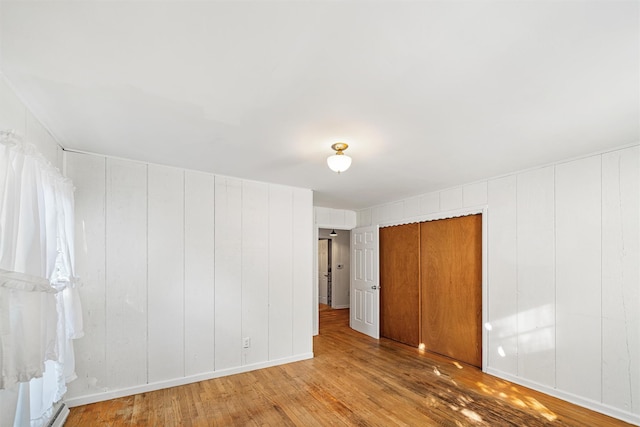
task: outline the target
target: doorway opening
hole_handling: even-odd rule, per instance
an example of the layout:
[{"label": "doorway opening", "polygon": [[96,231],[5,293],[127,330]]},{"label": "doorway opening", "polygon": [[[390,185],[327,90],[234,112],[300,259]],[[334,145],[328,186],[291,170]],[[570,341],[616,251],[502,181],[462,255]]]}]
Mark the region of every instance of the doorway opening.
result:
[{"label": "doorway opening", "polygon": [[[318,233],[317,272],[318,281],[317,294],[317,300],[319,305],[325,305],[332,309],[348,309],[350,305],[350,230],[329,229],[319,228]],[[332,231],[335,231],[335,235],[332,235]]]},{"label": "doorway opening", "polygon": [[318,298],[319,304],[323,304],[331,307],[332,303],[332,240],[328,238],[319,238],[318,243],[318,281],[319,285],[318,290],[319,291]]}]

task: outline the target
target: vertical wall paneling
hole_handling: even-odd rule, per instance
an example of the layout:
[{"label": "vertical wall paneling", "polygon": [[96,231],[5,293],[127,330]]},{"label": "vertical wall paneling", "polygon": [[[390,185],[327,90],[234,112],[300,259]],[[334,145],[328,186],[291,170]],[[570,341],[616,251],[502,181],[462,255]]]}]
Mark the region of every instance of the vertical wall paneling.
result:
[{"label": "vertical wall paneling", "polygon": [[180,169],[154,165],[148,165],[148,172],[148,358],[149,382],[155,382],[184,376],[184,172]]},{"label": "vertical wall paneling", "polygon": [[106,345],[107,388],[116,389],[147,383],[147,176],[147,165],[136,162],[109,158],[106,161]]},{"label": "vertical wall paneling", "polygon": [[371,209],[371,224],[373,225],[377,225],[383,222],[384,221],[383,210],[383,206],[376,206]]},{"label": "vertical wall paneling", "polygon": [[490,277],[488,295],[489,299],[488,308],[488,316],[490,327],[488,334],[488,363],[493,368],[512,375],[517,375],[517,359],[518,355],[517,340],[517,287],[516,224],[516,176],[507,177],[488,181],[488,200],[489,204],[488,219],[488,268]]},{"label": "vertical wall paneling", "polygon": [[432,193],[427,193],[420,197],[421,214],[427,214],[436,212],[440,211],[440,195],[436,191]]},{"label": "vertical wall paneling", "polygon": [[184,306],[185,338],[184,348],[185,360],[185,372],[187,376],[214,371],[214,344],[215,297],[214,292],[215,268],[214,191],[215,185],[213,175],[189,171],[185,171],[184,230],[184,283],[185,297]]},{"label": "vertical wall paneling", "polygon": [[475,183],[463,186],[463,207],[469,207],[485,205],[487,202],[487,181]]},{"label": "vertical wall paneling", "polygon": [[462,186],[457,188],[448,189],[440,192],[440,210],[445,211],[459,209],[463,207],[463,195]]},{"label": "vertical wall paneling", "polygon": [[556,341],[556,383],[559,388],[597,401],[601,399],[601,210],[601,156],[595,156],[563,164],[556,166]]},{"label": "vertical wall paneling", "polygon": [[[637,145],[487,181],[486,250],[487,261],[486,278],[486,367],[488,372],[636,423],[640,416],[640,310],[640,267],[639,263],[640,217],[639,197],[640,149]],[[451,209],[451,204],[440,205],[439,192],[420,195],[422,216]],[[471,206],[482,201],[483,182],[462,186],[463,206]],[[374,224],[379,206],[358,211],[359,226]]]},{"label": "vertical wall paneling", "polygon": [[268,326],[269,308],[268,304],[269,288],[269,246],[268,242],[269,230],[269,225],[267,213],[269,204],[269,185],[263,183],[243,181],[242,186],[242,338],[249,338],[248,348],[243,348],[243,364],[249,364],[267,361],[269,342]]},{"label": "vertical wall paneling", "polygon": [[420,198],[414,197],[415,198],[406,199],[404,202],[404,214],[400,217],[408,218],[418,216],[421,214],[420,203]]},{"label": "vertical wall paneling", "polygon": [[269,189],[269,323],[269,359],[274,360],[292,355],[292,319],[293,314],[292,301],[293,272],[292,259],[293,255],[292,244],[293,240],[292,213],[292,188],[270,184]]},{"label": "vertical wall paneling", "polygon": [[640,232],[639,177],[640,150],[636,147],[602,155],[602,306],[602,401],[606,404],[640,414],[640,312],[638,308],[640,304],[639,240]]},{"label": "vertical wall paneling", "polygon": [[215,177],[215,322],[215,369],[219,370],[241,366],[242,331],[241,327],[242,315],[241,284],[242,265],[241,237],[242,233],[242,184],[240,180],[222,177]]},{"label": "vertical wall paneling", "polygon": [[[294,238],[293,243],[292,263],[293,271],[293,301],[292,305],[293,313],[293,354],[309,354],[312,350],[312,319],[309,313],[313,311],[312,302],[312,288],[310,284],[313,276],[312,261],[314,247],[312,239],[312,191],[303,189],[293,189],[293,219],[292,230]],[[339,231],[340,235],[345,237],[347,244],[347,256],[348,252],[348,231]],[[339,296],[335,294],[334,299]]]},{"label": "vertical wall paneling", "polygon": [[105,157],[65,152],[66,164],[65,175],[72,179],[75,187],[75,258],[76,274],[81,280],[78,286],[83,308],[84,337],[74,341],[76,371],[78,378],[68,384],[68,394],[73,395],[93,394],[101,392],[107,383],[106,361],[105,264]]},{"label": "vertical wall paneling", "polygon": [[358,216],[357,224],[359,227],[368,226],[372,225],[372,213],[371,209],[364,209],[357,212]]},{"label": "vertical wall paneling", "polygon": [[401,202],[397,202],[385,205],[384,208],[384,221],[394,220],[398,220],[403,217],[404,209],[404,203],[402,200]]},{"label": "vertical wall paneling", "polygon": [[5,130],[12,129],[16,131],[16,135],[24,138],[26,133],[26,120],[27,110],[25,107],[9,86],[5,81],[4,77],[0,74],[0,100],[3,100],[0,103],[0,129]]},{"label": "vertical wall paneling", "polygon": [[35,118],[31,112],[27,111],[26,116],[26,141],[36,146],[46,159],[54,165],[59,166],[57,163],[57,144],[43,125]]},{"label": "vertical wall paneling", "polygon": [[340,224],[344,225],[346,222],[345,211],[340,209],[329,209],[329,224]]},{"label": "vertical wall paneling", "polygon": [[547,167],[517,175],[517,246],[518,268],[517,272],[518,296],[518,374],[544,385],[551,387],[555,387],[555,267],[554,178],[554,167]]},{"label": "vertical wall paneling", "polygon": [[315,221],[316,224],[330,224],[331,222],[331,213],[332,209],[321,207],[314,207],[314,211]]}]

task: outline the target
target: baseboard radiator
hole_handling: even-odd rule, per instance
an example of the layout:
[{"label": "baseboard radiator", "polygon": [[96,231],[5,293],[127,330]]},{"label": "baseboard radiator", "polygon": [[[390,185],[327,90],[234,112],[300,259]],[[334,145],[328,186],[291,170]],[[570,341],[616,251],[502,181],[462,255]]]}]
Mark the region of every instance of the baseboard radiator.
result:
[{"label": "baseboard radiator", "polygon": [[56,407],[54,414],[47,425],[47,427],[60,427],[64,426],[66,420],[70,412],[68,408],[64,402],[60,402],[55,405]]}]

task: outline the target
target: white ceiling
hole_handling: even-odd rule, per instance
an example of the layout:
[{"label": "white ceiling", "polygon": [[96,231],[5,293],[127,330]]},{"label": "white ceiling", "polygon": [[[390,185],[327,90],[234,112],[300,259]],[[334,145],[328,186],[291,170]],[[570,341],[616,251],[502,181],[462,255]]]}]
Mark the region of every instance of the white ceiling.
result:
[{"label": "white ceiling", "polygon": [[[314,189],[316,206],[356,209],[640,141],[639,1],[471,1],[260,1],[256,2],[126,1],[23,1],[2,1],[0,12],[1,69],[20,96],[66,148]],[[332,142],[347,141],[354,165],[339,176],[325,166]]]}]

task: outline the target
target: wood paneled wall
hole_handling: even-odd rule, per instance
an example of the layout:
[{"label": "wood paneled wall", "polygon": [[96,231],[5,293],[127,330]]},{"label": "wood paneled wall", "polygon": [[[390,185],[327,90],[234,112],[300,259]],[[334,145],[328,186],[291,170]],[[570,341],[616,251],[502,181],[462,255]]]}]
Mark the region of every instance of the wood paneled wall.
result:
[{"label": "wood paneled wall", "polygon": [[635,146],[517,173],[358,211],[358,226],[388,223],[424,216],[435,216],[479,206],[487,206],[487,303],[486,312],[488,351],[487,370],[494,374],[635,423],[640,423],[640,318],[637,308],[640,304],[640,229],[640,147]]},{"label": "wood paneled wall", "polygon": [[[85,337],[75,342],[78,379],[70,384],[66,401],[74,405],[312,357],[312,300],[313,212],[311,191],[99,156],[66,152],[66,172],[76,185],[76,270],[81,279],[80,292],[84,309]],[[249,348],[244,346],[244,338],[250,338]]]}]

